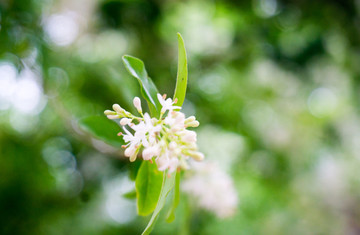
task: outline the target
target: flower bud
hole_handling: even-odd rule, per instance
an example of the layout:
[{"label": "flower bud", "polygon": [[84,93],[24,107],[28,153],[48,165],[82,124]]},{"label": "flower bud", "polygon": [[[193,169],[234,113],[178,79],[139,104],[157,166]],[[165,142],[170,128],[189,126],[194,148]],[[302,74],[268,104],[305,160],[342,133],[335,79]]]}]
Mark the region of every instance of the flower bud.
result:
[{"label": "flower bud", "polygon": [[120,114],[123,113],[124,113],[124,109],[119,106],[121,105],[115,104],[111,107],[113,107],[113,110]]},{"label": "flower bud", "polygon": [[132,120],[129,118],[122,118],[120,121],[120,125],[124,126],[130,124]]},{"label": "flower bud", "polygon": [[105,110],[104,113],[106,115],[116,115],[116,112],[109,110]]},{"label": "flower bud", "polygon": [[196,121],[194,121],[187,123],[186,124],[187,127],[198,127],[200,123],[199,122],[195,120]]},{"label": "flower bud", "polygon": [[192,122],[196,120],[195,116],[191,116],[185,119],[185,124],[186,124],[190,122]]},{"label": "flower bud", "polygon": [[141,101],[139,97],[135,97],[133,101],[133,103],[135,107],[139,113],[142,113]]},{"label": "flower bud", "polygon": [[194,151],[190,151],[186,153],[195,160],[198,161],[202,161],[204,158],[204,154],[200,152]]},{"label": "flower bud", "polygon": [[107,118],[110,119],[118,119],[119,117],[119,115],[107,115]]},{"label": "flower bud", "polygon": [[136,159],[138,152],[138,150],[136,151],[131,155],[129,160],[131,161],[129,162],[134,162]]}]

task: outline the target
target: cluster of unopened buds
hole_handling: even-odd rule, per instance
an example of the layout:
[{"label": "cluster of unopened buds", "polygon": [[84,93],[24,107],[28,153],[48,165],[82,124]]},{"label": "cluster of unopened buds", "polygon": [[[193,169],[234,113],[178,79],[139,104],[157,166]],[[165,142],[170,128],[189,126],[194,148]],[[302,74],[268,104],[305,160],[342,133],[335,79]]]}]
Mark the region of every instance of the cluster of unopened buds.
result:
[{"label": "cluster of unopened buds", "polygon": [[[140,116],[136,116],[125,110],[117,104],[113,104],[113,110],[107,110],[103,113],[110,119],[120,119],[120,123],[125,133],[120,132],[118,135],[122,135],[126,145],[122,145],[125,150],[124,155],[130,158],[130,161],[135,161],[141,149],[142,155],[143,160],[155,161],[159,170],[162,171],[168,169],[169,174],[179,168],[188,169],[187,159],[190,157],[200,162],[205,156],[197,150],[197,139],[196,132],[186,129],[189,127],[198,127],[199,123],[193,115],[185,119],[184,113],[180,112],[181,107],[175,106],[177,99],[173,101],[170,97],[166,99],[166,95],[157,94],[157,97],[162,107],[159,118],[152,117],[147,113],[142,113],[141,100],[137,97],[134,98],[133,103]],[[130,131],[125,127],[130,126]]]}]

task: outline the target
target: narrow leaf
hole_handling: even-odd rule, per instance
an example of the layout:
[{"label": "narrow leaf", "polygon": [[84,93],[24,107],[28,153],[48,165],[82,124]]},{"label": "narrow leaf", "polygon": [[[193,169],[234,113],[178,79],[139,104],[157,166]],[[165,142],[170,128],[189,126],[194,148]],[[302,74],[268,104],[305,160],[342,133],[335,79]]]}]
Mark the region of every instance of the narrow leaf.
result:
[{"label": "narrow leaf", "polygon": [[157,170],[157,167],[155,163],[151,163],[148,161],[143,161],[141,165],[136,178],[135,185],[137,197],[137,207],[139,215],[145,216],[153,212],[157,204],[158,200],[161,190],[163,178],[163,173]]},{"label": "narrow leaf", "polygon": [[130,191],[122,195],[122,197],[126,198],[127,199],[136,199],[136,190],[131,190],[133,191]]},{"label": "narrow leaf", "polygon": [[82,129],[90,133],[95,137],[115,147],[120,147],[125,144],[122,137],[117,136],[117,133],[121,130],[119,125],[118,125],[113,121],[109,120],[104,116],[90,116],[79,120],[79,124]]},{"label": "narrow leaf", "polygon": [[152,231],[158,216],[166,201],[167,196],[174,186],[175,180],[176,172],[175,172],[168,177],[166,173],[164,171],[163,176],[163,181],[160,195],[155,209],[149,222],[147,226],[143,232],[142,235],[148,235]]},{"label": "narrow leaf", "polygon": [[175,211],[179,204],[180,200],[180,172],[179,172],[176,174],[175,183],[173,197],[173,199],[171,207],[167,216],[166,222],[171,223],[175,218]]},{"label": "narrow leaf", "polygon": [[178,35],[178,63],[177,78],[175,91],[174,98],[178,100],[176,105],[181,107],[183,103],[185,98],[187,85],[188,72],[187,63],[187,59],[185,47],[183,39],[180,34],[179,32]]},{"label": "narrow leaf", "polygon": [[152,115],[159,115],[160,111],[160,104],[157,98],[157,95],[158,91],[156,87],[150,77],[148,77],[147,71],[146,71],[144,63],[139,59],[128,55],[124,55],[122,59],[126,68],[131,75],[137,79],[140,85],[141,89],[141,93],[142,95],[146,100],[148,104],[150,111]]}]

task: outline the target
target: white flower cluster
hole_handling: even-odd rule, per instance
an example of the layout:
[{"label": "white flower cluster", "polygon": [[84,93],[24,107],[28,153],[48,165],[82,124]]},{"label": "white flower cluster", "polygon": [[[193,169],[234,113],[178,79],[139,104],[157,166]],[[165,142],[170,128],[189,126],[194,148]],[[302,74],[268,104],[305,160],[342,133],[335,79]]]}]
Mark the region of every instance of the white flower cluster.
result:
[{"label": "white flower cluster", "polygon": [[220,218],[225,218],[233,216],[235,214],[238,204],[238,197],[232,178],[218,167],[218,165],[213,162],[204,162],[198,163],[192,162],[191,166],[192,170],[191,175],[185,179],[185,180],[182,184],[182,190],[186,193],[195,198],[198,206],[214,213]]},{"label": "white flower cluster", "polygon": [[[125,134],[120,132],[119,135],[123,135],[123,139],[127,144],[123,146],[125,149],[124,155],[130,158],[130,161],[135,161],[140,150],[142,149],[142,159],[151,161],[155,156],[155,161],[160,171],[168,169],[170,173],[176,170],[178,167],[187,169],[188,165],[186,161],[189,157],[199,161],[205,157],[202,153],[197,151],[197,139],[196,132],[185,129],[188,127],[196,127],[200,125],[193,115],[185,119],[185,115],[179,111],[182,107],[174,106],[175,102],[170,98],[166,99],[166,95],[162,96],[157,93],[157,97],[162,107],[159,119],[152,117],[147,113],[143,114],[141,104],[140,98],[134,97],[133,104],[141,116],[136,116],[126,111],[117,104],[113,105],[113,111],[107,109],[104,113],[110,119],[117,119],[121,118],[120,123],[123,127]],[[129,126],[134,131],[129,131],[125,126]]]}]

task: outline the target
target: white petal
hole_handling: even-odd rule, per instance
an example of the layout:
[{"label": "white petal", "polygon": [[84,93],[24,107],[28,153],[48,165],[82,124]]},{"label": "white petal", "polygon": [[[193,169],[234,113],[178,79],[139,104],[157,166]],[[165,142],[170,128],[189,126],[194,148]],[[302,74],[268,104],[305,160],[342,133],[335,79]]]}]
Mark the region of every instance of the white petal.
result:
[{"label": "white petal", "polygon": [[172,158],[171,160],[170,158],[168,169],[169,167],[169,173],[171,173],[175,171],[177,169],[179,161],[178,158]]},{"label": "white petal", "polygon": [[130,157],[131,156],[135,153],[136,149],[134,146],[130,145],[125,151],[124,154],[126,157]]},{"label": "white petal", "polygon": [[162,106],[164,105],[165,101],[161,95],[161,93],[160,95],[158,92],[157,97],[159,101]]},{"label": "white petal", "polygon": [[131,119],[129,118],[122,118],[120,121],[120,125],[124,126],[130,124],[131,123]]}]

